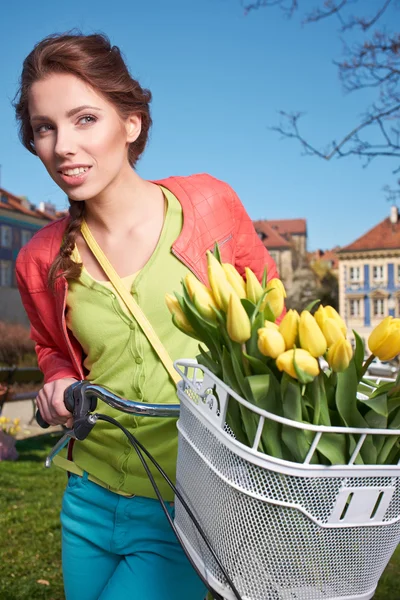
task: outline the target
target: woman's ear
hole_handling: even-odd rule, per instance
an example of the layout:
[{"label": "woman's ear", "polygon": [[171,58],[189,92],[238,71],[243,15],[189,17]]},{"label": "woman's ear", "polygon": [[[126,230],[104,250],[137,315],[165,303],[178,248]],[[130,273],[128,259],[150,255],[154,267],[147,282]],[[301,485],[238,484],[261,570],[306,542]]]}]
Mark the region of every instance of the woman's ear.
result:
[{"label": "woman's ear", "polygon": [[137,114],[132,114],[126,121],[127,141],[129,144],[135,141],[139,136],[141,132],[141,116]]}]

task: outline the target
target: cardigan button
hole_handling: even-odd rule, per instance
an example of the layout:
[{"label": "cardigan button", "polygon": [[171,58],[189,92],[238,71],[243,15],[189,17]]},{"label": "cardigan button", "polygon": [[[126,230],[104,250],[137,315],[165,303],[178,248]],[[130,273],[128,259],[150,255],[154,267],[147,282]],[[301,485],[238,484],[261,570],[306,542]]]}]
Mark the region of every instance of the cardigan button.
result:
[{"label": "cardigan button", "polygon": [[143,362],[143,358],[139,356],[138,355],[135,359],[135,362],[138,364],[142,364]]}]

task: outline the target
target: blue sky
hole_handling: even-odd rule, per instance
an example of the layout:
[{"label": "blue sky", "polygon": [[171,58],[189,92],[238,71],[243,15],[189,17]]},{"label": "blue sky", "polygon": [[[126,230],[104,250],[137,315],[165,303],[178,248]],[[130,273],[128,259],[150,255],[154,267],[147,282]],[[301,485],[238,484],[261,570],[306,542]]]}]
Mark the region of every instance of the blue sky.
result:
[{"label": "blue sky", "polygon": [[[304,133],[318,146],[347,133],[370,98],[368,92],[345,96],[340,87],[333,59],[340,57],[341,43],[337,35],[337,21],[328,20],[317,25],[301,26],[300,16],[288,21],[278,9],[260,10],[245,16],[239,0],[124,0],[57,3],[49,0],[21,1],[7,4],[0,21],[0,116],[1,138],[0,148],[1,186],[17,195],[27,195],[32,202],[53,201],[60,209],[66,206],[65,196],[50,179],[39,160],[23,148],[19,141],[11,102],[16,91],[23,60],[35,43],[48,34],[78,28],[87,33],[102,31],[123,51],[133,75],[153,93],[152,113],[154,122],[150,143],[138,166],[139,174],[148,179],[207,172],[230,183],[237,191],[252,219],[307,218],[310,250],[348,244],[388,215],[389,205],[382,190],[385,183],[395,188],[397,177],[392,172],[396,164],[388,159],[378,159],[365,169],[358,158],[335,160],[329,163],[314,157],[304,157],[296,141],[284,140],[269,128],[279,122],[278,110],[302,110],[308,112],[303,122]],[[305,3],[312,8],[318,1]]]}]

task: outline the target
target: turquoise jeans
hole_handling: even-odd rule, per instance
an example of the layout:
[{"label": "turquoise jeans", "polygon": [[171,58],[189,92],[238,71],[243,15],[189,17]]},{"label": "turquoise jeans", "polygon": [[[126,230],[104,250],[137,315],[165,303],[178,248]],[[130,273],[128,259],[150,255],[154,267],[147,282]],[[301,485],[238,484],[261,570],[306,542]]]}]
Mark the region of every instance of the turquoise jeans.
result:
[{"label": "turquoise jeans", "polygon": [[[61,516],[62,530],[62,560],[66,600],[204,600],[206,593],[205,587],[189,563],[173,533],[158,501],[143,497],[124,497],[109,491],[88,480],[86,472],[82,478],[71,473],[63,499]],[[174,507],[167,503],[168,510],[173,517]]]}]

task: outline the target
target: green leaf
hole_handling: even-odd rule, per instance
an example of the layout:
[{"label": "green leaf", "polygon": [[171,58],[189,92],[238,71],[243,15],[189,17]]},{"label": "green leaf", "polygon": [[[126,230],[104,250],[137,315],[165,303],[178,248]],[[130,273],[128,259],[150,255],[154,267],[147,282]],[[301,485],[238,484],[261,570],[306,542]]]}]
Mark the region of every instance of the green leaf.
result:
[{"label": "green leaf", "polygon": [[[332,465],[342,465],[347,463],[347,451],[346,436],[343,434],[327,433],[323,433],[318,443],[316,450]],[[315,432],[304,430],[310,446],[314,440]]]},{"label": "green leaf", "polygon": [[354,360],[358,379],[359,382],[362,376],[362,369],[364,358],[365,352],[364,343],[362,339],[354,329],[353,332],[356,344],[354,354]]},{"label": "green leaf", "polygon": [[221,265],[222,263],[219,246],[217,242],[215,242],[213,250],[213,253],[215,257],[219,262]]},{"label": "green leaf", "polygon": [[269,374],[270,370],[266,364],[261,360],[250,355],[246,353],[244,353],[245,358],[247,359],[249,363],[254,374],[257,375]]},{"label": "green leaf", "polygon": [[[250,376],[246,378],[253,394],[255,405],[262,409],[275,414],[281,414],[279,402],[279,384],[277,389],[274,375],[258,375]],[[281,426],[278,422],[265,418],[261,441],[265,452],[274,457],[279,458],[284,458],[281,445]]]},{"label": "green leaf", "polygon": [[275,318],[274,314],[271,309],[269,304],[267,300],[267,302],[263,312],[264,316],[264,319],[267,320],[271,322],[275,322],[276,319]]},{"label": "green leaf", "polygon": [[252,325],[251,335],[250,339],[246,343],[246,350],[248,354],[261,360],[265,358],[261,353],[258,348],[258,330],[264,326],[264,320],[262,314],[259,313],[255,319]]},{"label": "green leaf", "polygon": [[[368,428],[367,423],[357,408],[357,400],[356,396],[358,384],[357,374],[354,359],[352,359],[348,368],[344,371],[337,374],[336,403],[339,414],[345,425],[349,427]],[[365,440],[361,449],[361,457],[366,464],[376,464],[377,455],[376,450],[370,438],[367,437]]]},{"label": "green leaf", "polygon": [[219,378],[222,376],[222,370],[221,365],[213,360],[209,351],[208,352],[203,349],[199,343],[199,348],[200,354],[196,358],[199,364],[203,365],[207,368]]},{"label": "green leaf", "polygon": [[395,396],[388,399],[388,413],[389,415],[395,410],[400,407],[400,396]]},{"label": "green leaf", "polygon": [[[301,390],[298,383],[285,373],[282,378],[281,388],[283,412],[283,416],[294,421],[302,422],[302,403]],[[310,445],[303,430],[284,425],[283,424],[282,429],[282,438],[285,444],[293,456],[296,462],[303,462],[308,452]]]},{"label": "green leaf", "polygon": [[[248,446],[250,445],[247,437],[243,428],[240,406],[238,402],[234,398],[230,398],[226,415],[226,422],[235,435],[236,439],[240,442]],[[232,365],[231,359],[228,350],[224,346],[222,353],[222,362],[223,380],[229,387],[240,395],[240,390]]]},{"label": "green leaf", "polygon": [[367,399],[359,400],[360,405],[365,405],[367,406],[378,414],[386,418],[388,415],[388,409],[387,394],[383,393]]},{"label": "green leaf", "polygon": [[307,311],[311,312],[315,305],[321,302],[320,299],[315,299],[317,300],[314,300],[307,305],[304,310]]},{"label": "green leaf", "polygon": [[263,272],[263,274],[261,284],[263,288],[265,288],[267,284],[267,266],[265,266]]},{"label": "green leaf", "polygon": [[[258,423],[258,417],[251,410],[239,403],[239,407],[242,419],[243,428],[249,441],[249,445],[253,446]],[[245,378],[242,372],[242,368],[234,352],[231,353],[232,367],[234,371],[241,391],[240,395],[250,403],[255,404],[255,402],[252,391],[247,378]]]}]

